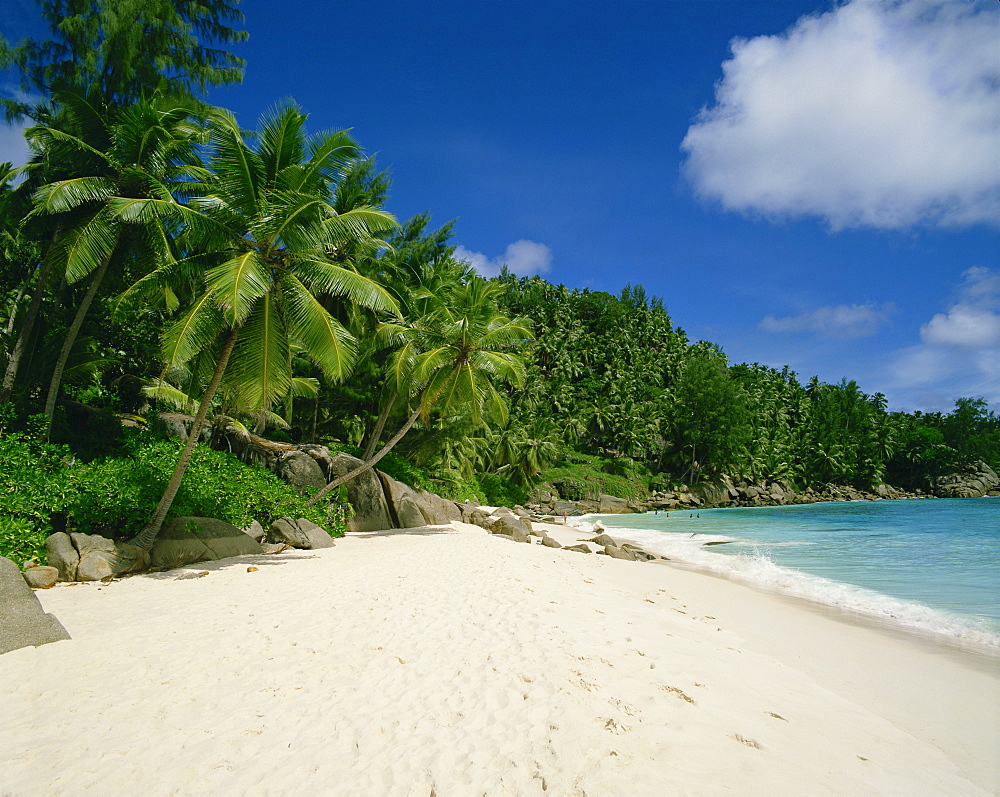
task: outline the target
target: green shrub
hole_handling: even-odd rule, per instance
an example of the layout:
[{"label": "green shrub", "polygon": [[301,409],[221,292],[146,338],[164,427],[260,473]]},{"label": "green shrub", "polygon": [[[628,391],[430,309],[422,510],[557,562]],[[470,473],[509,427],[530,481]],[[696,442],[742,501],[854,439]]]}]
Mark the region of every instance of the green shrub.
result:
[{"label": "green shrub", "polygon": [[[41,428],[36,419],[27,421],[28,432],[12,432],[13,415],[9,406],[0,409],[0,554],[19,564],[30,557],[45,562],[44,541],[51,532],[65,530],[102,535],[119,541],[134,536],[153,512],[175,466],[181,447],[177,441],[154,440],[152,433],[132,432],[122,440],[123,454],[80,464],[67,446],[43,444],[34,434]],[[335,535],[341,537],[346,529],[344,494],[330,496],[330,500],[308,508],[303,505],[307,499],[269,471],[241,463],[233,454],[197,447],[169,516],[191,515],[214,517],[244,528],[255,518],[265,527],[281,516],[306,517]]]},{"label": "green shrub", "polygon": [[6,557],[20,566],[27,560],[33,559],[41,563],[46,561],[45,540],[52,530],[45,530],[26,518],[12,517],[5,514],[0,514],[0,556]]},{"label": "green shrub", "polygon": [[[234,455],[198,446],[173,503],[169,517],[192,515],[218,518],[243,529],[256,519],[264,526],[285,515],[308,518],[338,537],[346,530],[343,506],[335,500],[305,508],[306,497],[298,495],[294,488],[267,470],[242,463]],[[158,441],[135,447],[130,456],[103,459],[75,470],[71,477],[76,486],[77,499],[68,506],[68,514],[77,530],[118,539],[133,537],[153,512],[176,464],[181,445],[178,441]]]},{"label": "green shrub", "polygon": [[638,499],[648,495],[651,476],[646,468],[629,459],[610,459],[574,453],[567,460],[544,471],[540,476],[542,481],[552,485],[563,499],[574,501],[597,498],[601,493],[631,499]]},{"label": "green shrub", "polygon": [[72,487],[66,477],[67,468],[72,461],[72,454],[65,446],[44,444],[37,438],[41,427],[38,418],[28,419],[28,432],[12,432],[13,412],[11,405],[4,405],[0,410],[0,496],[0,555],[20,564],[27,558],[36,558],[44,562],[44,539],[55,530],[52,519],[60,520],[72,495]]},{"label": "green shrub", "polygon": [[479,474],[470,478],[435,485],[432,489],[443,497],[462,503],[468,500],[487,505],[510,507],[527,503],[529,496],[528,490],[496,474]]}]

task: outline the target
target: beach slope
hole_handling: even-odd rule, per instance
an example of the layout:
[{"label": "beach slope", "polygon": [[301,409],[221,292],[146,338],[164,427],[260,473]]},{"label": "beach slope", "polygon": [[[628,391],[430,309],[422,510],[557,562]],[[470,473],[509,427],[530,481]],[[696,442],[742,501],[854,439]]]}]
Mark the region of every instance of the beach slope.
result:
[{"label": "beach slope", "polygon": [[38,593],[46,611],[57,615],[73,639],[0,656],[0,792],[5,794],[102,793],[451,795],[480,794],[634,795],[750,793],[791,794],[994,794],[998,787],[1000,683],[996,658],[957,651],[841,620],[772,595],[663,563],[637,563],[513,542],[455,523],[448,527],[349,535],[334,548],[231,559],[107,584],[67,585]]}]

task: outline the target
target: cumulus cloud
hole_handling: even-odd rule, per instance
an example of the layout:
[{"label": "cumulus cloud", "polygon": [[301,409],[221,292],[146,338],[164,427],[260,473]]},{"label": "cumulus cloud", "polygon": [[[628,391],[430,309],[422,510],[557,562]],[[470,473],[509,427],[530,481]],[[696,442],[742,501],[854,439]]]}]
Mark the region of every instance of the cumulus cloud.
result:
[{"label": "cumulus cloud", "polygon": [[457,247],[454,255],[455,259],[468,261],[482,277],[493,277],[498,275],[505,264],[515,275],[524,276],[545,273],[549,270],[552,260],[552,253],[550,248],[544,244],[523,239],[508,245],[504,253],[496,258],[490,258],[485,254],[469,250],[462,246]]},{"label": "cumulus cloud", "polygon": [[848,339],[866,337],[872,335],[887,322],[894,308],[890,303],[880,306],[873,303],[819,307],[795,316],[777,317],[768,314],[760,323],[759,327],[767,332],[784,333],[811,333],[820,337]]},{"label": "cumulus cloud", "polygon": [[851,0],[825,13],[802,18],[781,35],[734,40],[715,94],[715,104],[702,111],[682,142],[687,175],[700,195],[719,200],[726,209],[777,217],[809,215],[825,218],[832,228],[859,226],[897,228],[918,224],[961,225],[1000,221],[1000,56],[996,47],[1000,9],[994,0]]},{"label": "cumulus cloud", "polygon": [[957,347],[977,350],[1000,346],[1000,313],[996,312],[1000,304],[1000,274],[985,268],[978,267],[965,271],[959,293],[960,299],[944,313],[937,314],[926,324],[921,327],[921,340],[931,347]]},{"label": "cumulus cloud", "polygon": [[927,386],[943,383],[951,384],[953,396],[984,396],[992,405],[1000,404],[1000,271],[976,266],[967,270],[951,304],[944,312],[936,314],[920,329],[921,343],[897,352],[891,367],[891,373],[897,385],[902,387]]}]

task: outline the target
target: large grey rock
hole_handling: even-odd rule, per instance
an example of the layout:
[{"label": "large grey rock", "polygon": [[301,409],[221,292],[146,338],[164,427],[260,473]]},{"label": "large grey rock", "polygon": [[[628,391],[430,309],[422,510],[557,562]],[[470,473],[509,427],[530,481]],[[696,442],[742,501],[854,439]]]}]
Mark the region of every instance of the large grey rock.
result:
[{"label": "large grey rock", "polygon": [[[390,529],[394,526],[379,477],[371,469],[346,483],[348,499],[354,512],[348,520],[348,527],[351,531],[360,532]],[[333,480],[365,464],[359,459],[339,452],[331,461],[330,466],[329,478]]]},{"label": "large grey rock", "polygon": [[609,495],[601,494],[598,500],[598,511],[602,514],[609,514],[630,513],[634,511],[631,502],[627,499]]},{"label": "large grey rock", "polygon": [[603,552],[612,558],[630,561],[636,561],[636,555],[630,550],[616,546],[606,545]]},{"label": "large grey rock", "polygon": [[430,515],[432,524],[437,525],[444,525],[450,522],[462,520],[462,512],[456,503],[433,493],[423,490],[418,490],[424,512]]},{"label": "large grey rock", "polygon": [[478,511],[482,512],[476,504],[471,501],[467,501],[456,506],[460,511],[461,517],[461,521],[467,523],[472,523],[472,516],[473,512]]},{"label": "large grey rock", "polygon": [[433,523],[429,509],[425,510],[424,503],[419,494],[409,486],[393,479],[384,473],[379,473],[378,475],[397,518],[399,528],[413,528],[428,525]]},{"label": "large grey rock", "polygon": [[231,524],[216,519],[187,516],[176,518],[164,527],[150,551],[149,566],[156,570],[167,570],[202,561],[210,561],[248,554],[262,554],[263,550],[258,542]]},{"label": "large grey rock", "polygon": [[563,546],[558,542],[552,538],[548,536],[543,536],[541,539],[541,545],[552,548],[562,548]]},{"label": "large grey rock", "polygon": [[[180,413],[158,413],[157,419],[167,437],[176,439],[186,442],[195,417]],[[207,442],[211,440],[212,434],[212,428],[210,424],[205,424],[200,434],[200,439]]]},{"label": "large grey rock", "polygon": [[972,464],[964,472],[943,476],[931,481],[932,492],[938,497],[951,498],[963,498],[982,497],[996,490],[1000,485],[1000,477],[984,462],[980,461]]},{"label": "large grey rock", "polygon": [[259,522],[256,519],[251,522],[250,526],[243,529],[243,532],[255,540],[259,542],[265,537],[265,530]]},{"label": "large grey rock", "polygon": [[697,489],[693,497],[700,499],[697,503],[703,503],[709,505],[716,505],[723,506],[731,503],[731,499],[728,485],[723,484],[721,485],[703,485]]},{"label": "large grey rock", "polygon": [[115,543],[111,540],[98,535],[91,535],[75,532],[70,534],[72,542],[79,554],[79,560],[76,571],[76,581],[95,581],[115,575],[120,571]]},{"label": "large grey rock", "polygon": [[569,516],[575,516],[583,514],[578,504],[573,502],[556,500],[552,504],[552,513],[558,517],[565,515]]},{"label": "large grey rock", "polygon": [[271,543],[284,543],[293,547],[303,549],[318,549],[334,547],[334,543],[329,534],[319,526],[304,518],[296,520],[290,517],[282,517],[272,523],[266,539]]},{"label": "large grey rock", "polygon": [[589,540],[589,541],[602,546],[618,546],[618,542],[613,538],[606,534],[601,534]]},{"label": "large grey rock", "polygon": [[76,581],[76,574],[80,556],[69,535],[64,532],[56,532],[48,537],[45,543],[47,559],[49,565],[57,568],[60,581],[71,582]]},{"label": "large grey rock", "polygon": [[324,475],[329,474],[333,458],[332,454],[326,446],[315,444],[301,444],[298,449],[307,454],[315,460],[320,467]]},{"label": "large grey rock", "polygon": [[519,519],[513,516],[504,515],[497,517],[495,516],[489,527],[490,532],[494,534],[504,534],[518,537],[522,535],[529,540],[532,528],[530,523]]},{"label": "large grey rock", "polygon": [[467,522],[476,525],[489,531],[493,524],[495,518],[487,512],[481,508],[476,508],[469,513]]},{"label": "large grey rock", "polygon": [[184,443],[187,439],[189,430],[194,419],[193,416],[177,413],[164,413],[157,414],[157,419],[167,437],[179,439]]},{"label": "large grey rock", "polygon": [[294,486],[301,494],[305,494],[310,488],[317,490],[327,485],[327,480],[322,469],[315,458],[303,451],[293,450],[284,454],[277,462],[277,475],[285,481]]},{"label": "large grey rock", "polygon": [[24,573],[25,582],[32,588],[37,589],[46,589],[55,585],[58,582],[59,572],[57,568],[50,566],[34,566],[26,569]]},{"label": "large grey rock", "polygon": [[45,613],[40,602],[25,580],[16,564],[8,559],[0,557],[0,654],[30,646],[36,646],[70,638],[68,632],[53,615]]}]

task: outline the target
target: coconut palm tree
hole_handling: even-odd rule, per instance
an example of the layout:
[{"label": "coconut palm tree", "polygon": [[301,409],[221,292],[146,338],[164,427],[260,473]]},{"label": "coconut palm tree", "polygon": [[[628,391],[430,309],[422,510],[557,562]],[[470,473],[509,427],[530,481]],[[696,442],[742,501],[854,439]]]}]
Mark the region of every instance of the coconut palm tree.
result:
[{"label": "coconut palm tree", "polygon": [[505,424],[507,417],[507,403],[495,386],[495,381],[506,382],[521,387],[525,378],[525,367],[517,348],[532,337],[524,319],[510,319],[497,312],[496,297],[505,288],[474,277],[454,291],[448,305],[437,308],[414,324],[388,323],[381,330],[383,335],[396,336],[400,344],[389,361],[395,384],[410,386],[415,407],[403,425],[378,452],[362,466],[329,483],[305,503],[312,505],[334,488],[374,467],[403,437],[418,419],[428,422],[432,409],[445,414],[463,408],[475,424],[481,424],[487,416]]},{"label": "coconut palm tree", "polygon": [[160,96],[125,107],[109,108],[96,97],[65,92],[58,94],[64,124],[59,127],[36,126],[27,134],[44,161],[60,158],[65,162],[77,163],[76,174],[46,183],[35,192],[35,215],[56,216],[64,231],[49,255],[68,285],[90,278],[65,337],[51,377],[44,410],[51,426],[64,369],[90,307],[110,268],[125,268],[126,261],[143,270],[172,256],[173,241],[162,224],[128,224],[112,210],[112,197],[152,197],[174,202],[192,174],[201,170],[196,146],[205,139],[198,117],[203,108],[193,101]]},{"label": "coconut palm tree", "polygon": [[187,206],[156,198],[114,198],[115,212],[124,220],[141,221],[167,218],[184,225],[181,246],[189,254],[156,270],[129,290],[126,302],[197,269],[202,275],[204,290],[164,335],[164,358],[168,366],[191,362],[192,373],[211,373],[187,442],[156,511],[132,544],[143,552],[152,546],[176,494],[216,391],[222,386],[247,409],[263,409],[287,395],[292,381],[292,341],[331,379],[342,379],[350,370],[356,351],[355,340],[321,303],[328,296],[398,314],[394,300],[384,288],[353,270],[341,257],[344,251],[379,247],[379,238],[397,226],[391,215],[376,208],[358,207],[339,215],[330,202],[338,179],[360,152],[346,132],[322,133],[310,138],[304,132],[305,115],[292,105],[276,108],[264,117],[255,146],[249,146],[234,119],[221,115],[214,123],[211,158],[200,196],[193,197]]}]

